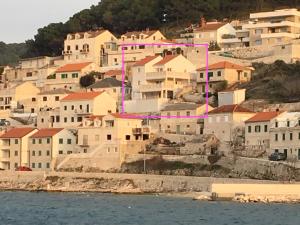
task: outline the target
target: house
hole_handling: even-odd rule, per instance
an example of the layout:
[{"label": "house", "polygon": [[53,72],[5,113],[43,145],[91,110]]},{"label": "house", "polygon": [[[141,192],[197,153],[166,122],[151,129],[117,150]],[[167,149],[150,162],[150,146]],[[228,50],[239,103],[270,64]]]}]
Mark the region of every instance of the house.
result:
[{"label": "house", "polygon": [[37,101],[38,111],[40,111],[43,109],[52,109],[56,108],[60,106],[60,100],[62,99],[73,92],[67,89],[55,89],[53,90],[40,92],[35,98],[32,98],[32,101]]},{"label": "house", "polygon": [[300,12],[296,9],[282,9],[266,12],[250,13],[250,20],[248,24],[243,25],[243,29],[249,30],[250,35],[250,46],[265,46],[279,44],[288,43],[300,37],[300,29],[299,24]]},{"label": "house", "polygon": [[197,74],[196,78],[197,84],[197,91],[204,94],[206,91],[206,70],[208,69],[208,74],[209,92],[212,93],[217,92],[223,89],[226,89],[227,85],[231,85],[237,83],[245,82],[250,81],[253,69],[246,67],[242,65],[235,64],[228,61],[222,61],[217,63],[209,65],[208,68],[204,67],[197,69]]},{"label": "house", "polygon": [[76,144],[76,138],[75,134],[70,131],[66,129],[60,128],[44,128],[46,129],[41,129],[29,137],[28,141],[29,159],[29,164],[30,168],[34,171],[42,171],[51,170],[55,169],[55,165],[59,162],[68,154],[77,153],[75,148]]},{"label": "house", "polygon": [[91,115],[106,115],[110,113],[116,113],[116,100],[104,91],[100,92],[93,91],[89,92],[80,92],[72,93],[68,95],[61,100],[60,109],[60,127],[71,127],[78,126],[82,121],[83,117]]},{"label": "house", "polygon": [[[104,75],[104,79],[107,78],[114,78],[120,81],[122,81],[122,70],[109,70],[105,72]],[[123,79],[127,81],[128,79],[127,77]]]},{"label": "house", "polygon": [[33,100],[35,99],[37,94],[40,93],[40,89],[30,82],[14,82],[16,83],[12,83],[12,85],[8,85],[7,88],[0,90],[0,110],[8,110],[19,109],[25,112],[35,112],[36,104],[37,103]]},{"label": "house", "polygon": [[95,67],[94,69],[98,71],[100,67],[102,67],[106,62],[106,54],[105,43],[110,42],[114,42],[118,40],[110,31],[103,29],[96,29],[88,31],[72,33],[68,34],[64,42],[64,49],[62,53],[64,57],[64,61],[70,63],[75,63],[90,62],[94,63]]},{"label": "house", "polygon": [[221,142],[229,144],[234,141],[237,137],[242,136],[245,125],[245,121],[249,119],[255,115],[255,113],[239,105],[224,105],[210,111],[208,114],[208,118],[204,119],[204,134],[214,134]]},{"label": "house", "polygon": [[[123,87],[122,86],[122,81],[120,81],[114,78],[109,77],[99,81],[86,88],[91,91],[104,91],[114,98],[117,103],[117,107],[119,111],[121,111],[122,91]],[[129,98],[131,94],[131,88],[128,84],[124,84],[124,98],[125,100]]]},{"label": "house", "polygon": [[192,91],[191,78],[191,73],[196,70],[194,65],[182,55],[168,55],[163,58],[160,56],[149,56],[135,63],[132,68],[132,100],[128,101],[125,101],[125,111],[129,113],[142,113],[159,112],[166,103],[172,99],[175,99],[179,97],[185,92]]},{"label": "house", "polygon": [[274,111],[270,112],[259,112],[249,119],[245,121],[245,145],[248,151],[265,151],[269,152],[270,148],[270,129],[276,119],[279,115],[282,115],[286,112],[278,111]]},{"label": "house", "polygon": [[[194,135],[203,133],[203,126],[200,126],[201,118],[191,118],[194,116],[203,116],[207,114],[206,109],[206,105],[200,105],[193,103],[184,102],[171,104],[166,105],[161,111],[161,116],[159,128],[160,132],[166,133],[179,134],[187,134]],[[211,111],[213,108],[210,106],[208,106],[208,111]],[[177,117],[191,117],[189,118],[175,118]]]},{"label": "house", "polygon": [[67,89],[75,91],[79,89],[80,89],[80,82],[79,82],[81,77],[90,73],[91,72],[96,70],[96,68],[95,63],[89,62],[79,62],[81,63],[77,63],[67,64],[62,66],[56,70],[54,74],[50,75],[45,82],[46,89],[50,90],[59,89]]},{"label": "house", "polygon": [[300,138],[300,112],[286,112],[288,113],[283,113],[277,116],[270,126],[270,149],[268,152],[269,156],[272,153],[277,152],[284,153],[287,157],[288,160],[300,160],[300,146],[299,142]]},{"label": "house", "polygon": [[33,128],[12,128],[0,136],[0,142],[1,142],[0,146],[1,150],[0,155],[0,168],[7,170],[14,170],[20,166],[24,166],[29,167],[29,158],[28,151],[29,153],[28,143],[29,137],[37,131],[37,129]]},{"label": "house", "polygon": [[187,39],[187,40],[191,39],[193,44],[202,44],[206,43],[209,44],[212,42],[219,44],[221,44],[224,38],[228,37],[232,37],[236,35],[236,31],[234,27],[229,23],[225,22],[214,21],[210,22],[206,22],[205,18],[202,17],[200,22],[199,27],[194,28],[181,35],[182,40],[183,39]]}]

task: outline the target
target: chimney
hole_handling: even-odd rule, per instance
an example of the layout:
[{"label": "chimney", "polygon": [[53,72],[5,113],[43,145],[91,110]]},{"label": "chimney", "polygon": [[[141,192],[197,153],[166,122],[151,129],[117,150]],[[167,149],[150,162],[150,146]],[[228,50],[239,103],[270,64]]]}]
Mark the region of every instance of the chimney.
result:
[{"label": "chimney", "polygon": [[204,27],[206,25],[206,21],[204,17],[201,17],[200,22],[200,27]]}]

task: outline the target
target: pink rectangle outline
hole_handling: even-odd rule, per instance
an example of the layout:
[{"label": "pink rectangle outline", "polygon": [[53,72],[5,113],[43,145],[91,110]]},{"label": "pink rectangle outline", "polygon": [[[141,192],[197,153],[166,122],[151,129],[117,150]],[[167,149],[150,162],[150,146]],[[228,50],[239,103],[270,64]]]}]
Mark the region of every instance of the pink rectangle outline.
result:
[{"label": "pink rectangle outline", "polygon": [[[121,111],[120,115],[124,118],[135,119],[133,118],[140,119],[149,119],[170,118],[194,118],[203,119],[208,118],[208,101],[209,103],[208,94],[209,90],[208,77],[208,51],[209,45],[204,43],[205,44],[182,44],[178,43],[174,44],[160,44],[152,43],[146,44],[148,43],[142,44],[133,44],[129,43],[131,44],[121,44],[122,56],[122,94]],[[127,46],[182,46],[201,47],[205,47],[206,53],[206,83],[205,87],[206,111],[204,115],[196,116],[154,116],[148,115],[150,116],[142,115],[128,115],[125,111],[124,100],[125,102],[125,60],[124,55],[125,55],[124,51],[124,47],[126,47]]]}]

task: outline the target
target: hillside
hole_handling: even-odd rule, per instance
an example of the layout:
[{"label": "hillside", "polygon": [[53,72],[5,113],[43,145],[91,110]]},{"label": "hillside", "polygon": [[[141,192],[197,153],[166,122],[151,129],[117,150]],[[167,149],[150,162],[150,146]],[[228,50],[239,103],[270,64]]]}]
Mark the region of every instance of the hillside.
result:
[{"label": "hillside", "polygon": [[272,10],[279,7],[295,7],[300,6],[299,0],[244,0],[241,4],[241,0],[146,0],[103,0],[89,9],[83,10],[75,14],[65,23],[52,23],[44,27],[39,29],[33,39],[26,41],[26,52],[21,51],[13,52],[12,56],[8,51],[1,52],[0,65],[16,62],[19,57],[32,57],[42,55],[53,56],[61,54],[63,46],[63,41],[67,33],[87,30],[99,27],[108,29],[118,35],[127,31],[137,30],[149,28],[160,29],[170,37],[174,36],[183,28],[192,23],[197,23],[202,15],[208,19],[222,19],[226,18],[231,19],[243,18],[248,18],[250,12],[261,10]]},{"label": "hillside", "polygon": [[300,88],[299,90],[300,82],[300,63],[298,62],[294,64],[287,64],[284,62],[279,60],[274,63],[269,65],[261,63],[253,65],[256,69],[253,75],[253,79],[248,83],[240,85],[240,88],[247,88],[247,94],[246,98],[249,100],[258,99],[265,99],[271,103],[288,102],[295,102],[300,101]]},{"label": "hillside", "polygon": [[4,42],[0,42],[0,66],[3,65],[14,64],[18,62],[27,51],[27,47],[25,43],[17,44],[5,44]]}]

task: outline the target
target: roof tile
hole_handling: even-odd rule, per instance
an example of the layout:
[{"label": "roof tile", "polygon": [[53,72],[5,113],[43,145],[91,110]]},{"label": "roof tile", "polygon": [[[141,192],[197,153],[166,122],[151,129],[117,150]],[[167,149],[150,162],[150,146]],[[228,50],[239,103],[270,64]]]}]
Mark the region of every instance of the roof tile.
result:
[{"label": "roof tile", "polygon": [[56,134],[63,130],[63,128],[44,128],[46,129],[41,129],[37,132],[32,135],[31,138],[39,138],[52,137]]},{"label": "roof tile", "polygon": [[80,92],[72,93],[63,98],[61,101],[68,101],[85,100],[91,100],[100,95],[105,91],[100,91],[102,92]]},{"label": "roof tile", "polygon": [[246,123],[255,122],[264,122],[269,121],[274,118],[275,118],[279,115],[283,113],[283,111],[275,111],[271,112],[260,112],[255,115],[246,121],[245,121]]},{"label": "roof tile", "polygon": [[91,62],[85,62],[83,63],[67,64],[61,67],[56,70],[57,73],[68,72],[75,72],[80,71],[87,66],[91,64]]},{"label": "roof tile", "polygon": [[224,105],[214,109],[213,110],[209,112],[209,114],[213,114],[226,113],[253,113],[253,112],[247,109],[240,106],[240,105],[235,104],[233,105]]},{"label": "roof tile", "polygon": [[25,136],[31,132],[35,130],[35,128],[13,128],[11,129],[2,135],[1,134],[0,138],[21,138]]}]

